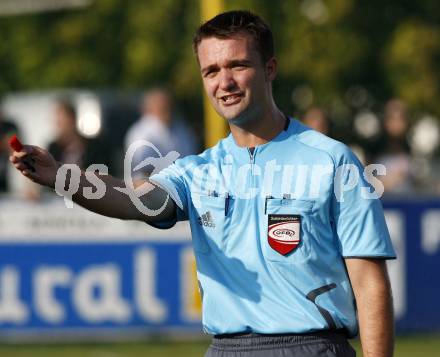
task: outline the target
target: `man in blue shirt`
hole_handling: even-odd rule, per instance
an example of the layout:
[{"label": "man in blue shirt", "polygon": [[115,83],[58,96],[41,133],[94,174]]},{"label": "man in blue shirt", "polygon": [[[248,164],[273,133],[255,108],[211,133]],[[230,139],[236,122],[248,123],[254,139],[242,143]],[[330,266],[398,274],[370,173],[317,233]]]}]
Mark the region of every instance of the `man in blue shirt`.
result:
[{"label": "man in blue shirt", "polygon": [[[205,331],[215,336],[206,356],[354,356],[354,351],[347,342],[347,337],[356,335],[359,329],[365,356],[390,357],[393,349],[393,319],[390,288],[384,259],[395,258],[380,202],[361,164],[346,146],[304,126],[297,121],[286,117],[277,107],[272,96],[272,84],[277,72],[277,61],[274,56],[272,35],[268,26],[257,16],[245,11],[234,11],[218,15],[199,28],[194,39],[194,47],[206,92],[217,112],[228,122],[232,134],[198,156],[187,156],[149,178],[156,188],[143,197],[143,201],[161,208],[152,216],[143,215],[125,194],[113,187],[121,187],[121,182],[107,175],[99,175],[108,188],[104,197],[98,200],[89,200],[79,191],[73,197],[74,201],[90,210],[112,217],[141,220],[161,228],[169,228],[178,220],[190,220],[198,274],[203,303],[203,323]],[[42,149],[28,146],[10,159],[23,174],[36,182],[54,187],[57,165]],[[35,173],[27,169],[22,160],[30,155],[34,158]],[[88,185],[86,177],[81,175],[80,188]]]}]

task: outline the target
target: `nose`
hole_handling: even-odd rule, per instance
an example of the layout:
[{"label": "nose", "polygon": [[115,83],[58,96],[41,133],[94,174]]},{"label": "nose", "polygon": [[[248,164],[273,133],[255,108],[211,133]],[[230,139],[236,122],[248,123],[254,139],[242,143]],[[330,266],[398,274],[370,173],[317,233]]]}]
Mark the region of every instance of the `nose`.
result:
[{"label": "nose", "polygon": [[223,69],[225,70],[220,71],[220,79],[219,86],[222,91],[230,91],[236,88],[236,83],[234,79],[231,71],[227,69]]}]

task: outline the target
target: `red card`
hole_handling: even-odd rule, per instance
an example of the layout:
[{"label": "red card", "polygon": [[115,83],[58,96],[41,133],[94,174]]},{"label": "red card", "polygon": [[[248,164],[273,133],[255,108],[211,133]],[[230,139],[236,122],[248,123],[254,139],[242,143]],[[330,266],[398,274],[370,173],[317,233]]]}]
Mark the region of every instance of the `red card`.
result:
[{"label": "red card", "polygon": [[15,134],[10,138],[9,143],[10,147],[15,151],[17,152],[22,151],[23,147],[22,143],[19,140]]}]

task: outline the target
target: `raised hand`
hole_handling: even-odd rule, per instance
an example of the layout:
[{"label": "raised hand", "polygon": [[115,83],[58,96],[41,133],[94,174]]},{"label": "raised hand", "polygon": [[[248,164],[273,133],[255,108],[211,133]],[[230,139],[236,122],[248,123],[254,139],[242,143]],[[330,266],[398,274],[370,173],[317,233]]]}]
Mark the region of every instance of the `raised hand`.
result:
[{"label": "raised hand", "polygon": [[23,145],[20,151],[14,151],[10,158],[11,163],[26,177],[38,184],[51,187],[55,187],[56,176],[59,165],[48,151],[37,146]]}]

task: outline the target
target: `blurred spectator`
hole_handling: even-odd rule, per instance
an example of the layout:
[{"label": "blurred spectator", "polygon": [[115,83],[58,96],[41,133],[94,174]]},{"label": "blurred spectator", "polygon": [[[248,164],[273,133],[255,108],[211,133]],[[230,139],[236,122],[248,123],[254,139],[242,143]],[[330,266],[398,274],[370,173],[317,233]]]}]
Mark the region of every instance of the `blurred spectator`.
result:
[{"label": "blurred spectator", "polygon": [[66,100],[61,100],[56,103],[55,110],[55,117],[56,137],[54,141],[49,144],[48,150],[56,160],[62,163],[75,164],[81,167],[85,166],[84,158],[86,151],[86,145],[84,140],[77,131],[76,122],[76,112],[73,104]]},{"label": "blurred spectator", "polygon": [[[155,88],[145,93],[141,107],[142,117],[129,128],[125,138],[125,147],[127,151],[131,144],[138,140],[145,140],[154,145],[163,157],[171,151],[177,151],[181,157],[197,153],[197,141],[195,136],[185,123],[175,116],[173,99],[169,91],[163,88]],[[132,168],[137,165],[145,159],[151,157],[160,157],[151,147],[144,146],[137,150],[134,156],[132,164]],[[148,166],[141,170],[134,172],[134,176],[135,180],[141,180],[147,176],[151,171],[151,167]]]},{"label": "blurred spectator", "polygon": [[408,133],[409,125],[408,110],[406,105],[403,101],[396,99],[392,99],[385,105],[384,116],[384,140],[382,143],[382,151],[386,153],[403,153],[410,154],[410,148],[407,137]]},{"label": "blurred spectator", "polygon": [[2,113],[0,111],[0,193],[4,193],[9,191],[8,175],[8,171],[10,167],[9,160],[10,151],[9,144],[9,139],[13,134],[17,134],[18,131],[16,126],[11,122],[7,120],[3,117]]},{"label": "blurred spectator", "polygon": [[407,136],[409,128],[408,112],[406,104],[400,100],[396,99],[391,99],[385,106],[383,122],[383,133],[378,143],[375,163],[384,164],[387,170],[386,175],[380,177],[385,187],[385,193],[410,193],[413,189],[413,179],[411,169],[412,162],[410,152],[410,147]]},{"label": "blurred spectator", "polygon": [[[56,161],[65,164],[76,164],[81,168],[85,169],[90,165],[94,163],[103,163],[96,157],[96,150],[91,150],[90,146],[88,141],[80,135],[77,129],[77,120],[76,111],[73,103],[67,99],[60,99],[55,103],[54,112],[55,138],[48,146],[48,150],[52,155]],[[25,198],[32,200],[36,200],[40,199],[41,190],[40,186],[30,183],[25,192]]]},{"label": "blurred spectator", "polygon": [[303,117],[303,123],[309,127],[324,134],[324,135],[330,136],[330,122],[327,114],[322,108],[316,107],[310,107],[306,112]]},{"label": "blurred spectator", "polygon": [[[308,109],[304,115],[302,120],[304,124],[313,129],[322,133],[323,134],[334,138],[331,131],[332,127],[331,122],[327,113],[324,109],[315,106]],[[365,164],[365,154],[363,148],[356,142],[354,142],[348,138],[349,142],[347,142],[347,137],[339,137],[335,139],[342,141],[347,144],[352,150],[362,163]]]},{"label": "blurred spectator", "polygon": [[62,99],[56,102],[55,109],[55,118],[56,138],[48,145],[48,150],[54,157],[58,161],[62,163],[75,164],[84,169],[90,165],[104,163],[108,165],[107,161],[104,157],[99,143],[84,138],[79,132],[77,128],[77,116],[75,106],[68,100]]}]

